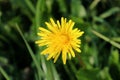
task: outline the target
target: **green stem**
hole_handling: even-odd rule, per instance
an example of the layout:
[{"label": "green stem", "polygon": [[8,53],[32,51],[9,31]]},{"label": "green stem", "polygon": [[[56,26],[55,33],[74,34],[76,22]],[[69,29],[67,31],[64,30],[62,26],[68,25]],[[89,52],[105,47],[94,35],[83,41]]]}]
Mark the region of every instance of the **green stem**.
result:
[{"label": "green stem", "polygon": [[[35,19],[35,33],[39,32],[38,31],[38,27],[40,26],[42,16],[43,8],[42,10],[43,6],[44,3],[42,2],[45,0],[38,0],[36,6]],[[40,77],[41,73],[39,71],[38,74],[39,80],[41,76]],[[42,72],[42,74],[43,74],[43,73]]]},{"label": "green stem", "polygon": [[18,25],[16,24],[17,29],[25,43],[28,50],[33,60],[33,62],[34,62],[36,67],[38,71],[39,79],[40,80],[41,76],[43,76],[43,72],[42,69],[41,69],[39,64],[31,48],[28,43],[24,37],[24,36],[20,29]]},{"label": "green stem", "polygon": [[42,19],[43,14],[42,16],[43,12],[44,9],[43,9],[45,2],[44,4],[44,0],[38,0],[36,6],[36,10],[35,14],[36,12],[35,17],[35,26],[36,24],[35,30],[37,34],[38,30],[37,32],[39,26],[40,26]]},{"label": "green stem", "polygon": [[33,5],[30,1],[31,0],[25,0],[26,3],[32,12],[34,15],[35,13],[35,9]]},{"label": "green stem", "polygon": [[91,4],[89,8],[91,9],[91,10],[95,8],[100,1],[101,0],[94,0]]},{"label": "green stem", "polygon": [[120,44],[116,42],[115,42],[112,40],[103,35],[99,33],[94,30],[92,30],[92,31],[95,35],[108,42],[114,46],[120,49]]},{"label": "green stem", "polygon": [[8,75],[0,65],[0,70],[1,74],[5,77],[6,80],[10,80],[10,77]]}]

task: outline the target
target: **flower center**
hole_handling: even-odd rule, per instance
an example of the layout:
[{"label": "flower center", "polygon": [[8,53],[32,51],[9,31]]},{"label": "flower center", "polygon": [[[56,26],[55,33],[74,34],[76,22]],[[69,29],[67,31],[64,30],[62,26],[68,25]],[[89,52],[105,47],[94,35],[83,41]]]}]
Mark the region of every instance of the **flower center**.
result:
[{"label": "flower center", "polygon": [[59,38],[60,43],[67,44],[69,41],[69,36],[65,34],[61,34]]}]

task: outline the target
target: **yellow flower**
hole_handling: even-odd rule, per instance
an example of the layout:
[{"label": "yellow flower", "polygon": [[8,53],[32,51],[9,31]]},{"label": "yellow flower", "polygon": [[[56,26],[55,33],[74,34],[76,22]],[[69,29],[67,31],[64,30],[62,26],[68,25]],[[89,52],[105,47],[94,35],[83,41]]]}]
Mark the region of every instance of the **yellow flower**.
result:
[{"label": "yellow flower", "polygon": [[41,27],[39,28],[40,32],[39,31],[38,36],[42,37],[40,38],[41,39],[35,42],[36,43],[40,46],[46,46],[46,47],[41,53],[41,54],[48,55],[47,60],[50,60],[52,57],[54,60],[54,64],[60,55],[61,53],[62,57],[63,63],[66,64],[66,59],[68,58],[75,57],[75,53],[74,51],[80,52],[82,51],[78,48],[80,48],[81,40],[77,38],[79,38],[84,32],[77,29],[79,28],[74,28],[73,30],[73,27],[75,23],[71,20],[70,19],[67,23],[66,18],[63,18],[62,16],[61,21],[61,25],[59,21],[58,20],[56,24],[52,18],[50,18],[50,22],[45,22],[46,26],[49,28],[47,29]]}]

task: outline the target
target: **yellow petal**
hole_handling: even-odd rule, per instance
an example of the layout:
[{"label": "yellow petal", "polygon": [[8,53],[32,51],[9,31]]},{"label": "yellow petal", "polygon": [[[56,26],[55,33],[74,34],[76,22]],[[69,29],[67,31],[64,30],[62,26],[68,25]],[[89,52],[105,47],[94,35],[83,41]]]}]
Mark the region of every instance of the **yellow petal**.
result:
[{"label": "yellow petal", "polygon": [[72,48],[68,49],[70,50],[70,54],[74,57],[75,57],[75,54]]},{"label": "yellow petal", "polygon": [[45,22],[45,23],[49,29],[53,32],[57,33],[58,31],[57,27],[53,26],[47,22]]},{"label": "yellow petal", "polygon": [[47,60],[50,60],[53,56],[53,55],[57,54],[53,52],[52,54],[51,52],[47,58]]},{"label": "yellow petal", "polygon": [[49,51],[47,50],[49,50],[48,48],[44,50],[40,53],[43,54],[45,55],[50,53],[48,53]]},{"label": "yellow petal", "polygon": [[50,31],[41,27],[39,27],[39,31],[40,30],[43,32],[48,33],[52,33]]},{"label": "yellow petal", "polygon": [[56,25],[53,19],[51,17],[50,20],[53,27],[57,26]]},{"label": "yellow petal", "polygon": [[61,26],[63,29],[64,23],[64,18],[62,16],[61,21]]},{"label": "yellow petal", "polygon": [[70,30],[72,30],[75,23],[73,21],[70,25]]},{"label": "yellow petal", "polygon": [[66,64],[66,61],[67,53],[65,48],[62,52],[62,56],[63,64]]},{"label": "yellow petal", "polygon": [[57,20],[57,24],[60,29],[61,27],[60,22]]},{"label": "yellow petal", "polygon": [[81,52],[81,50],[79,48],[75,47],[73,47],[77,52]]},{"label": "yellow petal", "polygon": [[60,54],[60,52],[55,56],[54,60],[54,64],[56,62]]}]

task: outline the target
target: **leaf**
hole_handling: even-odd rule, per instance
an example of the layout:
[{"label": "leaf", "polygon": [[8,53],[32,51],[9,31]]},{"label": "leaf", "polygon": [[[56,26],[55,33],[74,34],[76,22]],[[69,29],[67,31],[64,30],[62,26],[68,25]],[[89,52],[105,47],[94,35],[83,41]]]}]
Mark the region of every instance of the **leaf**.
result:
[{"label": "leaf", "polygon": [[110,39],[114,40],[112,41],[120,42],[120,37],[114,37]]},{"label": "leaf", "polygon": [[98,69],[100,68],[88,69],[80,69],[77,73],[76,75],[77,79],[78,80],[112,80],[110,76],[108,67],[106,67],[102,70]]},{"label": "leaf", "polygon": [[3,65],[9,64],[8,63],[8,59],[4,57],[1,57],[0,55],[0,66]]},{"label": "leaf", "polygon": [[104,69],[100,71],[99,76],[99,80],[112,80],[112,79],[109,73],[109,69],[110,68],[106,67]]},{"label": "leaf", "polygon": [[65,0],[57,0],[59,4],[60,10],[60,11],[64,13],[64,14],[67,13],[67,6],[65,4]]},{"label": "leaf", "polygon": [[[37,70],[39,77],[40,80],[41,80],[41,78],[43,75],[42,69],[40,68],[39,63],[36,58],[31,48],[25,38],[22,32],[17,24],[16,23],[16,27],[22,38],[23,39],[26,46],[30,54],[31,58],[32,58]],[[41,75],[41,73],[42,73],[42,74]]]},{"label": "leaf", "polygon": [[110,60],[109,59],[110,63],[111,64],[119,64],[119,50],[117,49],[113,49],[112,47],[111,51]]},{"label": "leaf", "polygon": [[100,1],[101,0],[94,0],[91,4],[89,8],[92,10],[93,9],[97,6]]},{"label": "leaf", "polygon": [[120,49],[120,44],[116,42],[115,42],[107,37],[101,34],[94,30],[91,31],[95,34],[95,35],[108,42],[112,45]]},{"label": "leaf", "polygon": [[71,11],[73,16],[84,17],[86,16],[86,11],[84,7],[79,0],[74,1],[76,0],[72,0],[71,3]]},{"label": "leaf", "polygon": [[4,69],[0,66],[0,71],[2,75],[3,75],[6,80],[11,80],[10,76],[8,75]]},{"label": "leaf", "polygon": [[115,7],[113,8],[112,8],[109,10],[103,13],[98,17],[102,18],[106,18],[117,12],[120,12],[120,8],[119,7]]},{"label": "leaf", "polygon": [[97,76],[100,74],[98,74],[100,70],[98,69],[80,69],[77,73],[76,75],[77,79],[78,80],[97,80]]}]

